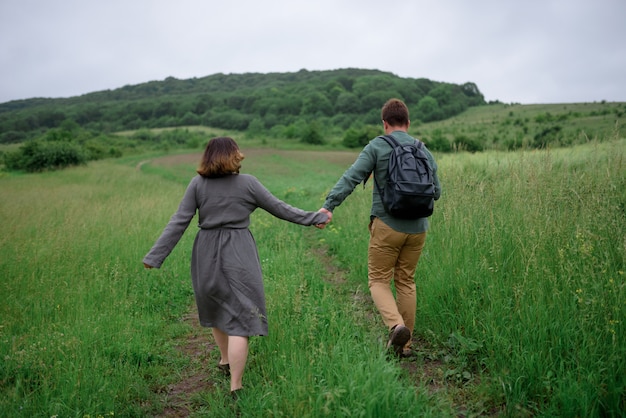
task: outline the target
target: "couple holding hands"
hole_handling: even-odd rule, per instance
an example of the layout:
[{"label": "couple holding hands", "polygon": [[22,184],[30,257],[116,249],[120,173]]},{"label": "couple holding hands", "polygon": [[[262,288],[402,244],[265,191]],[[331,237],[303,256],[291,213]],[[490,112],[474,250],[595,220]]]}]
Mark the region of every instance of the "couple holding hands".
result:
[{"label": "couple holding hands", "polygon": [[[385,184],[388,159],[391,149],[383,139],[374,138],[361,152],[354,163],[341,177],[328,195],[322,208],[316,212],[305,211],[291,206],[277,198],[252,175],[239,173],[244,157],[235,141],[228,137],[216,137],[208,142],[195,177],[190,182],[177,210],[152,248],[143,259],[145,268],[159,268],[178,242],[197,211],[199,230],[195,238],[191,260],[191,276],[201,326],[210,327],[220,352],[219,368],[230,374],[230,389],[233,397],[239,396],[248,355],[248,337],[268,335],[268,328],[262,272],[255,241],[249,229],[251,213],[259,207],[278,218],[302,225],[323,228],[332,220],[332,212],[372,171],[378,184]],[[425,242],[428,219],[405,220],[392,217],[384,209],[378,191],[374,186],[369,228],[370,236],[368,251],[368,282],[373,301],[390,332],[387,346],[400,356],[411,356],[411,335],[415,321],[416,299],[414,273]],[[399,99],[391,99],[383,106],[381,114],[385,134],[392,135],[400,144],[415,141],[407,132],[410,124],[408,108]],[[438,199],[441,193],[436,164],[431,153],[426,150],[434,175]],[[391,280],[395,283],[397,300],[391,290]]]}]

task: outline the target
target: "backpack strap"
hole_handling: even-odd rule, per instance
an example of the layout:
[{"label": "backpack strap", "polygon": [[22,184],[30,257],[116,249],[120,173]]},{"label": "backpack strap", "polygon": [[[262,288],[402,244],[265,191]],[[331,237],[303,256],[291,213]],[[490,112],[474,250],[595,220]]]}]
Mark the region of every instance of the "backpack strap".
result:
[{"label": "backpack strap", "polygon": [[[381,138],[385,140],[393,149],[394,147],[394,143],[398,146],[399,146],[398,142],[390,135],[381,135],[376,137],[377,138]],[[371,176],[373,171],[370,171],[365,177],[363,181],[363,188],[365,188],[367,182]]]},{"label": "backpack strap", "polygon": [[[394,149],[400,146],[400,145],[397,140],[390,135],[384,135],[379,137],[383,139],[392,147],[392,153]],[[374,175],[374,180],[376,188],[378,189],[379,194],[382,198],[383,193],[381,188],[376,180],[376,178]],[[367,177],[368,179],[371,175],[371,171]],[[365,182],[364,180],[363,186],[365,187]]]},{"label": "backpack strap", "polygon": [[[401,145],[393,136],[389,135],[383,135],[385,136],[381,136],[381,138],[385,139],[388,144],[393,148],[400,147]],[[419,149],[423,148],[423,142],[417,139],[414,139],[414,145]]]},{"label": "backpack strap", "polygon": [[385,136],[380,136],[394,149],[398,147],[401,146],[400,144],[393,136],[389,135],[383,135]]},{"label": "backpack strap", "polygon": [[[381,135],[376,138],[382,138],[391,146],[392,150],[402,145],[391,135]],[[371,170],[366,176],[363,182],[363,187],[364,189],[368,180],[372,174]],[[415,145],[419,148],[423,148],[423,143],[415,138]],[[374,180],[381,196],[382,194],[381,189],[378,185],[375,179]]]}]

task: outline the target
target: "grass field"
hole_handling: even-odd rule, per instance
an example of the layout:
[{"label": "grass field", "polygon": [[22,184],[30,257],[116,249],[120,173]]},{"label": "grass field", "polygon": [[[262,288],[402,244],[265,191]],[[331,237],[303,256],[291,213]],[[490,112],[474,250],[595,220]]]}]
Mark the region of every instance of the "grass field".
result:
[{"label": "grass field", "polygon": [[473,107],[452,118],[412,127],[413,134],[423,139],[428,145],[445,140],[454,143],[460,143],[470,150],[510,150],[528,147],[535,148],[543,148],[546,143],[552,148],[586,143],[590,140],[604,140],[619,137],[620,124],[626,111],[626,103],[594,103],[540,104],[533,105],[510,104],[497,104]]},{"label": "grass field", "polygon": [[[65,171],[0,177],[0,218],[4,227],[0,242],[0,290],[6,299],[0,308],[0,417],[108,417],[175,416],[189,410],[192,416],[246,416],[261,417],[512,416],[619,417],[626,408],[626,276],[626,168],[624,139],[614,139],[564,149],[514,153],[448,154],[437,156],[444,193],[431,220],[431,229],[417,273],[418,305],[415,345],[420,355],[411,361],[388,360],[383,349],[386,331],[368,296],[366,267],[367,227],[371,189],[358,188],[335,212],[334,221],[325,231],[288,224],[260,211],[253,214],[252,231],[258,244],[266,284],[270,336],[253,339],[245,381],[247,395],[234,406],[228,396],[228,383],[214,368],[219,356],[208,331],[199,329],[189,317],[193,301],[188,267],[194,231],[192,226],[160,270],[145,271],[140,262],[174,211],[193,172],[199,155],[145,156],[103,161]],[[319,209],[326,193],[355,157],[355,152],[279,151],[244,147],[243,171],[254,174],[281,199],[308,210]],[[172,389],[191,375],[200,376],[195,385],[176,395]]]}]

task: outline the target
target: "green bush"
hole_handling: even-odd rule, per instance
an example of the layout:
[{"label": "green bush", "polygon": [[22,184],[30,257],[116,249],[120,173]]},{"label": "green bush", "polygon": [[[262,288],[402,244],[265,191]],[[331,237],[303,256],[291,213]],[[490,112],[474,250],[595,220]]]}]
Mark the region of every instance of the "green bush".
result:
[{"label": "green bush", "polygon": [[555,125],[548,128],[543,129],[535,135],[533,143],[534,147],[539,148],[544,148],[549,144],[557,142],[561,137],[562,126]]},{"label": "green bush", "polygon": [[5,132],[0,135],[0,143],[7,144],[23,142],[27,138],[27,134],[23,132],[15,131],[7,131],[9,132]]},{"label": "green bush", "polygon": [[452,146],[450,142],[444,134],[441,129],[435,129],[431,134],[430,138],[426,138],[422,139],[427,146],[429,150],[433,151],[448,152],[452,151]]},{"label": "green bush", "polygon": [[475,138],[467,136],[462,134],[458,136],[454,139],[454,149],[472,152],[482,151],[483,148],[480,142]]},{"label": "green bush", "polygon": [[206,123],[209,126],[215,127],[223,129],[246,130],[251,120],[252,119],[248,116],[240,113],[236,111],[227,111],[213,114],[207,118]]},{"label": "green bush", "polygon": [[4,158],[6,168],[10,170],[18,170],[30,172],[36,172],[60,169],[65,167],[85,164],[87,161],[87,154],[81,146],[65,141],[47,141],[33,140],[27,142],[16,151],[7,153]]},{"label": "green bush", "polygon": [[417,105],[416,109],[416,113],[419,115],[421,120],[428,122],[442,119],[441,109],[440,109],[438,101],[434,98],[430,96],[426,96],[421,99]]},{"label": "green bush", "polygon": [[345,146],[351,148],[361,148],[368,144],[370,140],[383,133],[378,126],[368,125],[364,126],[359,128],[351,128],[346,131],[343,138],[342,143]]},{"label": "green bush", "polygon": [[301,138],[301,142],[309,144],[320,145],[324,144],[323,134],[322,136],[321,130],[317,122],[310,122],[305,128],[302,134]]}]

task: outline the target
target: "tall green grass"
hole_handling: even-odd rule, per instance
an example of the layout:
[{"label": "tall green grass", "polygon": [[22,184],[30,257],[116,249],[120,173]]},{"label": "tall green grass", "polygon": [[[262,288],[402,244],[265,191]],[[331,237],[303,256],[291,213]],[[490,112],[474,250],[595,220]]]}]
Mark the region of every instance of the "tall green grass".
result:
[{"label": "tall green grass", "polygon": [[[335,212],[334,221],[325,231],[284,223],[260,211],[253,215],[252,227],[259,249],[266,283],[270,336],[252,339],[249,362],[244,381],[247,394],[234,407],[228,396],[228,383],[212,368],[205,370],[208,389],[188,396],[195,416],[445,416],[500,413],[511,416],[619,416],[624,409],[626,384],[625,301],[626,174],[623,139],[552,151],[445,155],[438,158],[445,193],[438,203],[416,278],[418,284],[417,347],[428,346],[413,364],[420,370],[437,361],[444,370],[440,386],[434,392],[430,383],[384,356],[385,330],[368,297],[366,258],[371,187],[357,189]],[[136,169],[139,158],[121,163],[105,161],[61,172],[0,177],[0,217],[4,227],[0,242],[0,289],[6,300],[0,308],[0,416],[157,416],[168,404],[167,387],[197,365],[175,348],[179,340],[192,331],[183,319],[193,301],[188,269],[194,224],[160,270],[145,271],[140,262],[176,208],[196,164],[165,166],[153,162]],[[268,152],[257,154],[245,150],[244,171],[256,174],[268,188],[285,201],[312,211],[320,207],[327,191],[355,157],[355,153]],[[210,363],[219,360],[215,350],[205,353]]]},{"label": "tall green grass", "polygon": [[147,277],[140,260],[146,249],[146,239],[154,236],[167,218],[160,212],[161,208],[175,209],[176,204],[166,193],[180,192],[180,186],[153,178],[149,181],[135,169],[104,162],[65,171],[0,179],[2,194],[0,205],[3,233],[0,242],[0,290],[5,300],[0,307],[0,350],[2,358],[0,373],[0,410],[2,416],[72,416],[95,415],[144,416],[142,402],[154,398],[152,386],[170,379],[164,370],[176,369],[184,362],[169,345],[170,338],[184,331],[176,320],[187,310],[190,293],[186,271],[173,266],[163,276]]},{"label": "tall green grass", "polygon": [[[167,385],[178,380],[192,365],[174,346],[190,328],[182,321],[192,301],[188,267],[193,227],[159,271],[144,271],[140,261],[175,209],[189,179],[187,170],[175,165],[173,172],[156,167],[148,175],[136,169],[136,160],[124,165],[104,162],[65,171],[0,179],[4,198],[0,213],[8,231],[1,242],[2,293],[9,296],[2,307],[1,340],[0,409],[2,416],[149,416],[160,412],[167,401]],[[427,399],[415,406],[415,390],[398,382],[398,370],[384,360],[378,341],[359,337],[359,328],[367,330],[366,324],[353,324],[351,293],[342,294],[324,280],[325,272],[321,260],[311,255],[310,248],[323,236],[321,231],[289,224],[259,212],[253,221],[267,282],[271,333],[269,338],[253,339],[247,381],[248,396],[239,406],[251,416],[336,414],[339,409],[369,416],[396,411],[442,409]],[[281,197],[316,210],[320,205],[324,182],[301,189],[281,175],[272,186]],[[230,416],[233,412],[225,383],[196,397],[194,405],[199,415]],[[212,369],[205,371],[208,380],[219,380]],[[301,166],[292,168],[306,178]],[[204,355],[217,356],[215,350]]]},{"label": "tall green grass", "polygon": [[[438,416],[444,411],[451,413],[450,405],[437,399],[431,399],[425,390],[418,391],[401,377],[401,370],[387,360],[381,337],[385,332],[380,324],[368,315],[368,304],[363,305],[363,288],[354,288],[332,278],[315,248],[324,246],[326,231],[289,224],[261,211],[254,213],[251,228],[257,242],[265,280],[270,331],[268,337],[251,339],[249,363],[244,380],[245,394],[234,409],[229,397],[227,384],[221,384],[216,390],[194,397],[197,416],[231,416],[238,411],[247,416],[298,416],[307,417],[330,416],[382,416],[403,415]],[[310,152],[246,153],[243,171],[255,173],[278,197],[293,205],[313,211],[321,207],[326,189],[355,157],[354,153],[331,154]],[[165,167],[155,164],[145,168],[155,174],[164,170],[165,177],[179,171],[181,183],[189,180],[176,165]],[[218,362],[218,353],[215,349],[210,355],[213,363]],[[207,378],[215,379],[215,371],[207,370]],[[189,262],[169,260],[165,262]]]},{"label": "tall green grass", "polygon": [[454,143],[459,147],[462,143],[468,150],[503,150],[520,149],[526,147],[543,148],[546,143],[552,147],[582,144],[590,140],[610,140],[618,134],[626,107],[625,103],[612,103],[601,102],[595,103],[545,104],[526,105],[512,104],[494,104],[470,108],[455,117],[412,127],[411,131],[434,149],[445,150],[442,146],[445,142]]},{"label": "tall green grass", "polygon": [[[455,364],[448,365],[487,380],[493,403],[500,398],[509,414],[527,413],[548,416],[620,416],[626,408],[626,279],[624,275],[626,250],[626,165],[623,140],[554,151],[535,152],[468,154],[441,157],[439,161],[444,191],[431,220],[431,228],[416,277],[418,288],[417,334],[422,339],[456,351]],[[363,220],[351,218],[349,212],[366,212],[367,198],[356,202],[360,209],[336,210],[334,224],[342,233],[327,235],[332,248],[344,263],[364,265],[363,246],[352,242],[367,239]],[[364,277],[353,278],[360,283]],[[360,276],[365,274],[358,266]]]},{"label": "tall green grass", "polygon": [[[328,279],[326,269],[311,251],[311,241],[320,239],[324,232],[309,228],[307,231],[261,214],[253,231],[259,245],[267,292],[270,332],[268,337],[252,339],[249,365],[244,384],[246,395],[238,404],[238,408],[246,416],[297,416],[308,417],[331,416],[381,416],[406,415],[432,416],[449,407],[435,399],[430,399],[424,391],[419,392],[400,378],[401,372],[385,355],[376,324],[366,319],[360,301],[351,290]],[[209,416],[229,416],[232,407],[227,404],[222,411],[220,400],[227,397],[226,386],[208,396],[205,407]]]}]

